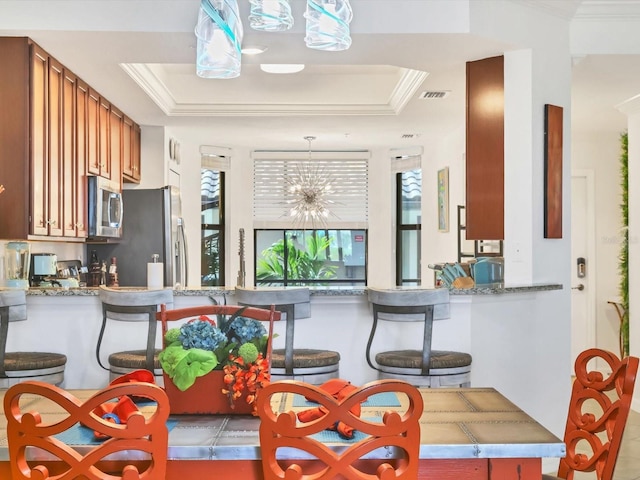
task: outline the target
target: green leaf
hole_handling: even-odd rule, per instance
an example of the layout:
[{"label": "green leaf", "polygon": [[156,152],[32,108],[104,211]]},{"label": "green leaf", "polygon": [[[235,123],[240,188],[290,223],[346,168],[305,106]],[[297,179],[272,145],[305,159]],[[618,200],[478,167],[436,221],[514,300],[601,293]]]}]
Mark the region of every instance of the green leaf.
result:
[{"label": "green leaf", "polygon": [[213,352],[201,349],[194,348],[185,350],[180,344],[172,344],[159,353],[159,359],[163,369],[171,379],[178,389],[182,391],[186,390],[194,384],[197,377],[205,375],[212,371],[218,364],[218,359]]}]

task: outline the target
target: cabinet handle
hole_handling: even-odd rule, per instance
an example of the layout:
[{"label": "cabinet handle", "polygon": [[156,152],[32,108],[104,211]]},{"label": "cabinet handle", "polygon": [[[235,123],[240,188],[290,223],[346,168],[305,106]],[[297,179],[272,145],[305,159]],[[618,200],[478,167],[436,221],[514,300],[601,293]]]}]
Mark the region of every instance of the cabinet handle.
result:
[{"label": "cabinet handle", "polygon": [[56,226],[56,220],[47,220],[46,224],[48,225],[55,226]]},{"label": "cabinet handle", "polygon": [[84,227],[82,223],[78,223],[74,225],[75,227],[76,228],[83,229]]}]

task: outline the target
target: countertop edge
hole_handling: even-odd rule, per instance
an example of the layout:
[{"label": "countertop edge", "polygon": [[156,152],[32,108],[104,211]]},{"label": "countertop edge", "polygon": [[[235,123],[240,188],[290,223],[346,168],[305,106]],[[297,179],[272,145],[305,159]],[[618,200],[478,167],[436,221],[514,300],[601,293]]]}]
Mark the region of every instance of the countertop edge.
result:
[{"label": "countertop edge", "polygon": [[[564,288],[562,284],[550,283],[542,283],[526,285],[513,285],[493,284],[481,285],[468,289],[450,289],[450,295],[495,295],[560,290]],[[31,288],[26,292],[27,296],[98,296],[98,289],[93,287],[87,288]],[[234,287],[202,287],[200,288],[186,288],[174,290],[174,296],[213,296],[234,295]],[[367,287],[348,287],[326,288],[312,287],[309,292],[313,296],[359,296],[366,295]],[[398,290],[420,289],[418,287],[397,287]],[[141,287],[130,287],[131,289],[145,289]],[[129,287],[122,287],[123,290]]]}]

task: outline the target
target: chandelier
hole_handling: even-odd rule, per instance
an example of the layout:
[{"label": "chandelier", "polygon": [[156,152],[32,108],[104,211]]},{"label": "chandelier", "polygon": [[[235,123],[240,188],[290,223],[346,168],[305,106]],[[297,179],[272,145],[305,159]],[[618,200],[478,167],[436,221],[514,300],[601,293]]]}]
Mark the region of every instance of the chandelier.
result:
[{"label": "chandelier", "polygon": [[312,163],[311,142],[317,138],[313,136],[306,136],[303,138],[309,142],[308,158],[306,163],[299,163],[294,173],[286,178],[290,198],[286,202],[289,206],[289,214],[293,219],[295,224],[305,227],[310,221],[312,228],[326,225],[326,220],[330,215],[335,216],[329,208],[335,203],[328,198],[332,193],[332,176],[321,167]]},{"label": "chandelier", "polygon": [[[240,75],[241,65],[241,47],[243,35],[242,23],[239,16],[237,0],[201,0],[200,8],[195,32],[197,39],[197,75],[203,78],[234,78]],[[308,0],[305,14],[306,24],[306,32],[304,40],[308,48],[330,51],[340,51],[348,49],[351,45],[349,24],[352,19],[352,12],[349,0]],[[251,28],[262,31],[273,32],[288,30],[293,26],[294,21],[291,11],[290,0],[249,0],[251,6],[249,20]]]}]

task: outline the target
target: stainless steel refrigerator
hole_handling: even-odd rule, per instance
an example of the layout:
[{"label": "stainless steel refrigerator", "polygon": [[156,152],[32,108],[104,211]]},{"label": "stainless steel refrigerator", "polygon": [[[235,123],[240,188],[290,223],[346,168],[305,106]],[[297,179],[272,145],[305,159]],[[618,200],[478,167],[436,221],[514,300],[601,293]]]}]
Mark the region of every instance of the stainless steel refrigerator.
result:
[{"label": "stainless steel refrigerator", "polygon": [[87,245],[87,258],[90,258],[91,250],[96,250],[100,260],[104,260],[109,266],[111,257],[116,257],[119,285],[123,287],[132,286],[147,286],[147,263],[152,262],[152,255],[159,254],[159,262],[164,263],[164,285],[168,287],[186,287],[187,271],[187,249],[181,210],[180,190],[174,186],[167,186],[157,189],[123,189],[123,212],[122,235],[118,243]]}]

